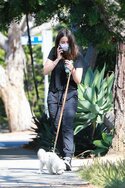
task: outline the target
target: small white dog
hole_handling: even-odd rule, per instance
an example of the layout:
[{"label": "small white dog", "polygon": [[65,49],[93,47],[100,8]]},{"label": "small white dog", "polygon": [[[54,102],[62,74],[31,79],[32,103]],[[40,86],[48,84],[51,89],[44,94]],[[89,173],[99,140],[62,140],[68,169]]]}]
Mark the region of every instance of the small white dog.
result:
[{"label": "small white dog", "polygon": [[43,170],[43,168],[45,165],[50,174],[62,174],[66,168],[66,166],[63,160],[59,158],[59,157],[56,153],[52,152],[47,152],[43,149],[39,149],[37,153],[38,158],[40,162],[40,172],[44,171]]}]

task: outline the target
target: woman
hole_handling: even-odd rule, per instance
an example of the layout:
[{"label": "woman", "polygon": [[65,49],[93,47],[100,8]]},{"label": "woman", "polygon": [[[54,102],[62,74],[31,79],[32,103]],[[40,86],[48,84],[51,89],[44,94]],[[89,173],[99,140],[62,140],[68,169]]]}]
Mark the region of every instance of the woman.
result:
[{"label": "woman", "polygon": [[78,96],[77,89],[77,85],[81,82],[82,78],[83,70],[83,57],[82,53],[80,49],[77,45],[74,37],[70,30],[66,29],[62,29],[58,34],[55,41],[55,45],[51,50],[48,56],[48,58],[44,66],[44,74],[46,75],[50,73],[51,71],[51,76],[48,95],[48,106],[50,118],[52,123],[54,127],[54,132],[56,133],[57,128],[60,115],[60,112],[63,100],[63,96],[65,91],[66,86],[68,77],[68,72],[71,71],[71,75],[67,97],[64,110],[60,129],[57,143],[57,147],[60,153],[60,154],[63,158],[66,165],[66,170],[71,170],[71,160],[74,153],[74,143],[73,124],[74,118],[77,110]]}]

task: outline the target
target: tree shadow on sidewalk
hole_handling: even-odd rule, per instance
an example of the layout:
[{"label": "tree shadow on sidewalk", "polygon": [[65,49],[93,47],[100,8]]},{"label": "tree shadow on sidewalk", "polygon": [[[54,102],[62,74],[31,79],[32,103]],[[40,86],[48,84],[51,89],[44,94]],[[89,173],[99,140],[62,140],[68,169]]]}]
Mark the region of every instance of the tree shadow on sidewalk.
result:
[{"label": "tree shadow on sidewalk", "polygon": [[26,159],[37,159],[37,157],[36,152],[25,147],[27,145],[24,145],[28,143],[27,142],[19,141],[3,141],[5,142],[0,142],[0,160],[15,160],[16,158],[16,160],[20,159],[18,160],[23,159],[21,160]]}]

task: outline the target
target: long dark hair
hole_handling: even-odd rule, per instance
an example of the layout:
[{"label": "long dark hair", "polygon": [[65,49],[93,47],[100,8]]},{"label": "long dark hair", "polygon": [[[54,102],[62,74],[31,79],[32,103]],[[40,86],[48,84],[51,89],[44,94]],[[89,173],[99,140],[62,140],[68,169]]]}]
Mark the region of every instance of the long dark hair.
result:
[{"label": "long dark hair", "polygon": [[59,43],[61,38],[65,36],[68,38],[69,47],[69,51],[67,52],[63,52],[63,54],[62,54],[64,59],[74,60],[76,57],[78,53],[78,47],[76,43],[75,38],[71,31],[67,29],[61,29],[58,33],[58,34],[55,41],[55,50],[57,50]]}]

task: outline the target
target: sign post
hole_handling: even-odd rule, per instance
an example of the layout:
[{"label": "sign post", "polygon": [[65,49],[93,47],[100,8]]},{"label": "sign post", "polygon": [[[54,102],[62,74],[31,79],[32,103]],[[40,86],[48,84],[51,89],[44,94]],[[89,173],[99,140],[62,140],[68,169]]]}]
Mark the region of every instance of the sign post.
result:
[{"label": "sign post", "polygon": [[[51,50],[52,46],[52,30],[50,29],[46,29],[42,30],[42,36],[31,36],[31,43],[32,45],[41,44],[41,47],[43,55],[43,65],[46,61],[50,50]],[[45,75],[44,78],[44,101],[45,115],[46,113],[49,118],[48,107],[47,102],[48,90],[49,86],[48,75]],[[27,45],[28,43],[28,36],[22,36],[21,39],[21,44],[23,45]]]},{"label": "sign post", "polygon": [[[42,31],[42,42],[43,40],[42,44],[43,60],[43,64],[46,62],[48,55],[52,47],[52,30],[48,29],[48,30],[46,29]],[[47,102],[48,90],[49,86],[48,75],[45,75],[44,78],[44,102],[45,112],[49,118],[48,107]]]}]

